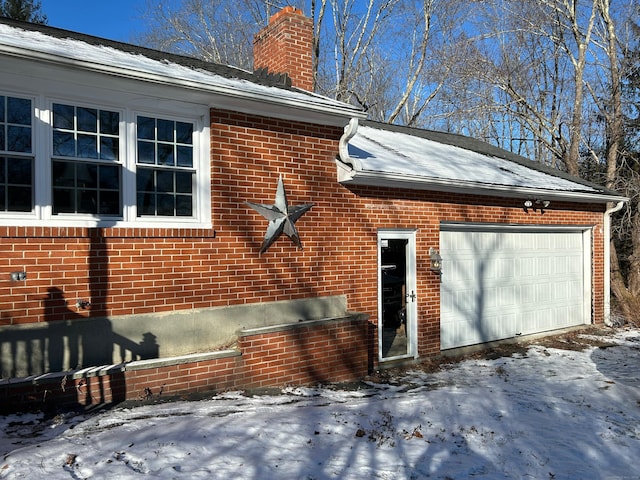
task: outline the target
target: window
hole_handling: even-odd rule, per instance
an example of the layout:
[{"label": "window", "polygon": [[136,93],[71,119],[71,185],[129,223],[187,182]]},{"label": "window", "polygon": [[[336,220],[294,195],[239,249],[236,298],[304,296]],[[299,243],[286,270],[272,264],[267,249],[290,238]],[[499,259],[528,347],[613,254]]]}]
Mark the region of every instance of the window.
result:
[{"label": "window", "polygon": [[92,86],[82,91],[83,102],[70,98],[69,84],[64,82],[42,84],[26,78],[23,86],[29,93],[21,93],[0,89],[0,225],[75,226],[211,228],[211,212],[208,106],[195,103],[150,96],[146,97],[126,90],[99,90]]},{"label": "window", "polygon": [[195,174],[193,140],[194,125],[190,123],[142,116],[137,118],[137,216],[165,216],[190,217],[194,215],[193,186]]},{"label": "window", "polygon": [[32,128],[33,109],[31,100],[9,96],[0,96],[0,212],[31,212],[34,206],[33,191],[34,179],[33,175]]},{"label": "window", "polygon": [[120,118],[118,112],[53,103],[52,166],[53,215],[72,213],[91,214],[103,216],[122,216],[120,188],[121,182],[121,167],[118,163],[119,157],[119,128]]}]

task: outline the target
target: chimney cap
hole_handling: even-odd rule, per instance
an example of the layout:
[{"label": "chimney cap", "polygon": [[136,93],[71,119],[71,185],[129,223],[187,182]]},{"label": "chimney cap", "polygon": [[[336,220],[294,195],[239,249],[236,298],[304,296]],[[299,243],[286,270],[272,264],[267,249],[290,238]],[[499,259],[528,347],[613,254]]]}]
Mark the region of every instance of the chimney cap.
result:
[{"label": "chimney cap", "polygon": [[304,16],[303,12],[299,9],[293,6],[286,6],[276,13],[272,15],[269,19],[269,24],[273,23],[281,17],[288,16],[292,14],[300,15]]}]

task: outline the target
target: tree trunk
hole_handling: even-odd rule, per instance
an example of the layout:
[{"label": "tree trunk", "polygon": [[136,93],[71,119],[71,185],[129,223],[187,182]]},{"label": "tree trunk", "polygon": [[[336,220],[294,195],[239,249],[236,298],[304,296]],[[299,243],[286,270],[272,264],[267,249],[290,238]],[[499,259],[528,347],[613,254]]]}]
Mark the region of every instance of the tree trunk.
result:
[{"label": "tree trunk", "polygon": [[[603,115],[606,119],[607,126],[606,133],[607,137],[606,156],[607,167],[606,172],[606,187],[611,188],[615,187],[619,174],[619,157],[624,135],[623,109],[621,92],[622,80],[619,67],[619,56],[614,22],[610,15],[610,7],[609,0],[598,0],[598,6],[605,28],[606,41],[604,47],[609,64],[610,99]],[[616,299],[619,307],[626,320],[636,323],[639,317],[640,297],[640,215],[635,207],[631,213],[631,254],[628,260],[629,264],[626,281],[620,269],[620,263],[615,243],[611,241],[611,282],[612,292]]]}]

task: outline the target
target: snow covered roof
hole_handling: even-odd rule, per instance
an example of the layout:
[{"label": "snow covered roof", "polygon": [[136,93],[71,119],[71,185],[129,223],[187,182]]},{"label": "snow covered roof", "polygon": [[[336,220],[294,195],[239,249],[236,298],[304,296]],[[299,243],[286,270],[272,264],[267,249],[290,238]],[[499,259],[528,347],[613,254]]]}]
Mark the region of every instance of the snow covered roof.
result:
[{"label": "snow covered roof", "polygon": [[481,141],[460,135],[368,122],[358,125],[354,121],[346,129],[341,145],[338,166],[338,178],[341,183],[405,188],[413,189],[515,197],[549,198],[588,202],[622,201],[626,199],[616,192],[547,167]]},{"label": "snow covered roof", "polygon": [[0,17],[0,54],[50,63],[122,77],[187,89],[192,89],[211,94],[211,106],[256,112],[257,105],[264,104],[271,108],[263,107],[270,113],[308,118],[312,121],[322,119],[324,123],[345,124],[345,118],[357,117],[364,118],[366,114],[354,106],[319,95],[294,88],[283,82],[280,75],[255,74],[238,68],[216,64],[189,57],[159,51],[42,25],[31,24]]}]

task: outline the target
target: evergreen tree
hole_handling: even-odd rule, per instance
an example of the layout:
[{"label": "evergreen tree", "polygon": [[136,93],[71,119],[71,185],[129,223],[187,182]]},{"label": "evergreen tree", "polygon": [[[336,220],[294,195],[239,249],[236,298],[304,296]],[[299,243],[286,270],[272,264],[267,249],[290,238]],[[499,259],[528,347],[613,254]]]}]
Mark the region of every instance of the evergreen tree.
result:
[{"label": "evergreen tree", "polygon": [[40,24],[47,24],[47,16],[41,13],[41,4],[39,0],[0,0],[0,15],[17,20]]}]

